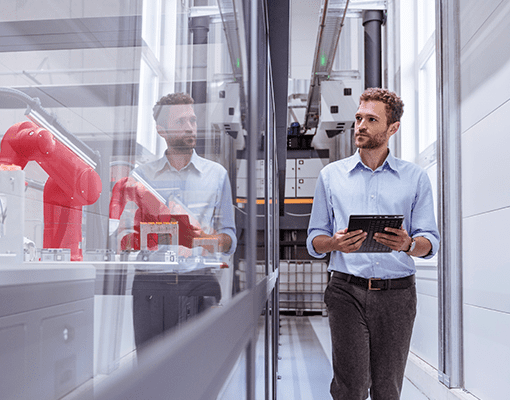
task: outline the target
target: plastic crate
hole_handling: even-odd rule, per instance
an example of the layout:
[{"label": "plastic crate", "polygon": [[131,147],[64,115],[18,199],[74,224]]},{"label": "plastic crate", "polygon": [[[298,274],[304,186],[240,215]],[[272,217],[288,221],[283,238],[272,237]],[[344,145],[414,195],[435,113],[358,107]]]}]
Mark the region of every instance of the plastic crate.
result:
[{"label": "plastic crate", "polygon": [[[246,278],[246,274],[247,264],[245,260],[240,260],[238,265],[238,269],[236,270],[236,274],[239,280],[239,288],[241,291],[247,289]],[[265,262],[257,262],[256,267],[256,282],[258,282],[264,278],[266,274],[265,273]]]},{"label": "plastic crate", "polygon": [[324,303],[324,292],[328,283],[327,262],[322,261],[302,260],[280,260],[280,311],[295,311],[299,316],[305,311],[317,311],[327,316],[326,307]]}]

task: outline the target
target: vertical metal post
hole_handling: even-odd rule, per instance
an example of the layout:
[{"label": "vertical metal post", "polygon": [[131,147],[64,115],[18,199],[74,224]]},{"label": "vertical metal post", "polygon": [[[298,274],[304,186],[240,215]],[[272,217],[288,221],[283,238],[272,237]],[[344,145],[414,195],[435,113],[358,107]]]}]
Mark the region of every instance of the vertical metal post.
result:
[{"label": "vertical metal post", "polygon": [[[275,143],[276,135],[275,108],[273,92],[272,67],[272,60],[270,56],[269,45],[266,50],[266,62],[268,66],[266,76],[266,97],[267,101],[266,108],[266,164],[266,192],[266,241],[265,245],[266,251],[266,275],[272,274],[276,267],[276,261],[274,251],[276,245],[278,232],[275,227],[275,220],[278,216],[276,199],[277,195],[276,176],[277,160]],[[266,305],[266,315],[265,326],[266,330],[265,353],[265,369],[266,373],[265,380],[265,400],[271,400],[275,394],[275,388],[273,379],[275,372],[273,354],[274,332],[272,315],[274,312],[275,304],[272,300],[272,294],[267,298]]]},{"label": "vertical metal post", "polygon": [[278,362],[280,358],[279,353],[279,349],[280,341],[279,343],[280,329],[279,300],[279,283],[280,279],[278,276],[275,287],[272,297],[273,305],[273,321],[272,319],[273,327],[273,338],[272,343],[273,355],[272,353],[273,361],[273,395],[272,400],[276,400],[277,398],[278,367],[279,363]]},{"label": "vertical metal post", "polygon": [[[272,142],[274,129],[273,118],[274,114],[272,109],[273,103],[271,94],[271,59],[269,56],[269,46],[267,45],[261,48],[260,59],[264,60],[265,67],[264,82],[259,88],[265,100],[265,104],[261,104],[261,108],[265,106],[265,119],[264,128],[265,132],[264,143],[264,169],[265,191],[264,195],[265,199],[265,219],[264,223],[265,233],[264,237],[265,245],[265,275],[267,276],[271,274],[273,270],[273,256],[272,251],[274,240],[274,230],[272,229],[274,192],[273,187],[274,183],[273,174],[274,148]],[[264,386],[265,390],[264,395],[264,399],[269,400],[271,395],[271,376],[272,372],[271,353],[271,323],[270,312],[272,305],[268,296],[265,303],[265,309],[264,364]],[[263,15],[267,15],[267,5],[265,6]]]},{"label": "vertical metal post", "polygon": [[459,23],[459,0],[436,0],[436,31],[438,110],[438,143],[439,223],[442,242],[439,257],[438,287],[439,293],[439,380],[451,388],[463,387],[463,354],[462,281],[462,231],[461,176],[461,139],[460,116],[460,72]]},{"label": "vertical metal post", "polygon": [[[244,0],[245,14],[247,23],[248,65],[248,132],[246,144],[247,148],[248,180],[247,219],[246,224],[247,236],[246,249],[247,269],[246,273],[247,285],[247,290],[254,290],[256,282],[257,238],[257,228],[256,179],[256,166],[258,142],[260,129],[259,122],[259,68],[258,54],[259,48],[258,44],[259,32],[259,1],[253,0]],[[250,343],[247,347],[246,367],[247,379],[247,387],[246,400],[255,400],[255,361],[256,337],[254,328]],[[252,313],[254,319],[256,313]]]},{"label": "vertical metal post", "polygon": [[[288,106],[287,102],[288,90],[289,51],[290,23],[290,0],[271,1],[267,2],[269,18],[269,38],[270,44],[272,87],[274,91],[274,108],[275,116],[274,121],[276,136],[273,141],[275,162],[273,169],[273,202],[273,217],[272,226],[275,232],[273,248],[273,259],[275,263],[274,270],[279,270],[279,256],[280,252],[279,245],[279,221],[280,215],[284,215],[285,207],[284,201],[285,193],[285,183],[287,148],[287,120]],[[272,366],[272,395],[271,400],[276,400],[277,394],[277,383],[279,340],[279,278],[277,278],[275,288],[272,294],[272,329],[271,346],[272,352],[271,356]]]},{"label": "vertical metal post", "polygon": [[[274,182],[273,189],[274,196],[273,219],[272,223],[275,234],[275,242],[273,248],[274,272],[279,273],[279,257],[280,253],[279,242],[280,235],[279,224],[279,218],[280,208],[278,203],[284,201],[284,196],[280,194],[280,188],[278,172],[280,172],[279,163],[286,163],[286,156],[281,159],[281,154],[278,150],[279,139],[278,128],[278,124],[276,124],[276,130],[273,142],[275,148],[274,155],[276,158],[276,165],[273,171]],[[271,400],[277,400],[277,378],[279,354],[279,296],[279,276],[277,276],[275,286],[271,296],[272,308],[272,352],[271,356],[272,362],[272,387],[273,391]],[[275,107],[275,114],[277,112]]]}]

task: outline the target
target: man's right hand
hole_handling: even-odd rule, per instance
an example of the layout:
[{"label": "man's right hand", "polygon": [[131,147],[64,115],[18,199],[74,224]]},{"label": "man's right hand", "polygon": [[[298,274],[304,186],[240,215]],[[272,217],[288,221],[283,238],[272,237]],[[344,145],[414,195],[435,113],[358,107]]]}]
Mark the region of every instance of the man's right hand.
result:
[{"label": "man's right hand", "polygon": [[350,253],[358,250],[361,246],[367,235],[367,233],[361,230],[349,232],[348,232],[347,228],[338,231],[331,237],[324,235],[320,235],[314,238],[312,243],[317,253],[327,253],[333,251],[340,251],[346,253]]}]

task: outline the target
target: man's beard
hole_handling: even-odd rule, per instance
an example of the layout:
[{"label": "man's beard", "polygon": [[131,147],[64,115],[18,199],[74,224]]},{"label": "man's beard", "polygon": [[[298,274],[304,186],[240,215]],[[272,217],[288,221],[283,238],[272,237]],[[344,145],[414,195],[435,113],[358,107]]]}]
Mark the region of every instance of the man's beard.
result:
[{"label": "man's beard", "polygon": [[195,148],[196,144],[196,137],[190,136],[186,136],[182,137],[176,138],[175,137],[168,141],[168,147],[171,148],[176,152],[181,153],[191,153],[194,148]]},{"label": "man's beard", "polygon": [[[385,133],[379,133],[374,136],[370,136],[363,133],[359,133],[366,139],[363,143],[357,144],[356,142],[356,146],[361,149],[369,149],[367,150],[375,149],[381,147],[386,144],[386,137]],[[358,134],[355,135],[358,136]]]}]

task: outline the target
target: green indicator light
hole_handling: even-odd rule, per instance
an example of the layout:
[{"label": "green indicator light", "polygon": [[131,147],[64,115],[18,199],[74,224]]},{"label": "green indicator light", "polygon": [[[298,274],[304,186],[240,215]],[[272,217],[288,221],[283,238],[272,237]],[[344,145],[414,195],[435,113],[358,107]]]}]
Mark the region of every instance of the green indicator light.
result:
[{"label": "green indicator light", "polygon": [[326,56],[322,55],[321,58],[320,62],[321,66],[325,66],[327,61]]},{"label": "green indicator light", "polygon": [[238,57],[237,60],[236,64],[237,68],[240,68],[240,60]]}]

